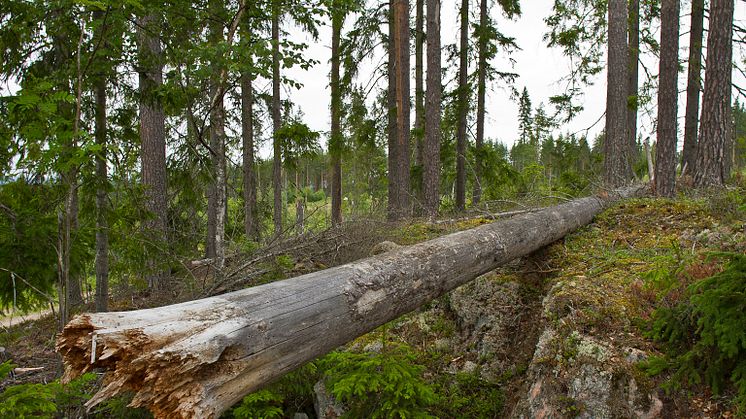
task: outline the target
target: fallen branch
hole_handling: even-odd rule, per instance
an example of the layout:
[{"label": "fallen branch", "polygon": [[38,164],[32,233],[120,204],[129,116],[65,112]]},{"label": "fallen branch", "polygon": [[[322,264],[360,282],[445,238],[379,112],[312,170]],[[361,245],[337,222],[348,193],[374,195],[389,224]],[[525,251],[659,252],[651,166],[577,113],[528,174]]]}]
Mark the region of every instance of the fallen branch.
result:
[{"label": "fallen branch", "polygon": [[246,394],[261,388],[286,373],[358,337],[499,266],[551,243],[589,222],[612,200],[633,195],[639,188],[627,188],[597,197],[584,198],[395,250],[345,265],[223,295],[160,308],[127,312],[85,314],[77,316],[66,326],[58,339],[57,348],[64,358],[65,370],[64,381],[95,368],[109,369],[102,389],[86,404],[89,408],[106,399],[125,391],[135,392],[132,406],[146,406],[158,417],[217,417]]}]

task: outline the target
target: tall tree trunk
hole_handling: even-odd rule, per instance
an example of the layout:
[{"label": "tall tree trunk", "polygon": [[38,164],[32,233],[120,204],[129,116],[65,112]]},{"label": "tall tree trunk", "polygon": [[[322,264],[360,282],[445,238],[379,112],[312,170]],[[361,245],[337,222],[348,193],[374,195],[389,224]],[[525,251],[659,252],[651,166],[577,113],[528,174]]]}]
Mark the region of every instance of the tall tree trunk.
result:
[{"label": "tall tree trunk", "polygon": [[707,53],[704,91],[702,104],[701,125],[695,165],[696,169],[694,179],[695,185],[699,187],[710,186],[718,186],[724,183],[726,176],[724,172],[725,148],[731,134],[731,109],[732,33],[734,6],[734,0],[712,0],[710,6],[709,31],[707,45]]},{"label": "tall tree trunk", "polygon": [[138,26],[140,73],[139,72],[141,160],[142,182],[145,190],[146,208],[153,216],[144,223],[145,236],[150,242],[146,260],[146,278],[150,289],[157,289],[166,274],[161,266],[158,247],[167,242],[167,183],[165,133],[165,113],[156,95],[157,90],[162,86],[162,74],[163,66],[160,39],[161,25],[159,16],[152,14],[141,18]]},{"label": "tall tree trunk", "polygon": [[390,0],[388,18],[389,22],[388,29],[388,43],[387,48],[388,52],[387,73],[388,82],[387,91],[388,120],[387,128],[388,140],[387,144],[388,148],[387,153],[388,178],[387,195],[388,193],[387,214],[387,219],[392,220],[397,219],[397,210],[399,206],[399,200],[397,182],[398,155],[397,126],[396,91],[396,60],[395,43],[394,39],[396,36],[395,11],[395,7],[392,0]]},{"label": "tall tree trunk", "polygon": [[272,0],[272,21],[271,25],[272,41],[272,105],[271,107],[273,127],[273,189],[274,205],[273,209],[274,235],[279,237],[282,233],[282,216],[284,205],[282,197],[282,160],[280,140],[277,135],[281,125],[280,74],[279,28],[280,8],[279,0]]},{"label": "tall tree trunk", "polygon": [[468,105],[467,69],[468,64],[467,60],[468,52],[468,0],[462,0],[460,11],[461,24],[460,31],[460,44],[459,57],[460,59],[458,93],[458,112],[457,139],[456,173],[455,196],[455,205],[457,211],[463,211],[465,207],[466,179],[465,164],[466,144]]},{"label": "tall tree trunk", "polygon": [[691,23],[689,47],[688,76],[686,94],[686,103],[684,137],[682,156],[682,174],[694,174],[696,170],[695,162],[696,162],[699,113],[699,103],[701,84],[702,51],[704,11],[704,0],[692,0],[691,13]]},{"label": "tall tree trunk", "polygon": [[487,34],[485,30],[488,24],[488,7],[487,0],[480,0],[480,30],[478,38],[478,75],[477,98],[477,121],[475,145],[475,176],[473,190],[472,204],[477,205],[481,200],[482,190],[481,186],[482,166],[482,151],[484,138],[485,104],[486,87],[487,55],[488,40]]},{"label": "tall tree trunk", "polygon": [[625,0],[608,0],[608,49],[607,80],[606,121],[604,148],[605,153],[604,166],[604,182],[610,186],[619,186],[628,183],[632,176],[630,161],[627,131],[627,75],[629,67],[627,40],[627,5]]},{"label": "tall tree trunk", "polygon": [[[393,81],[395,120],[394,147],[389,143],[389,210],[388,219],[397,220],[407,217],[411,211],[410,204],[409,140],[410,128],[409,62],[410,56],[409,27],[409,0],[393,0],[392,4],[393,29],[392,47],[389,52],[393,54]],[[392,191],[395,198],[392,202]],[[392,55],[388,58],[392,61]]]},{"label": "tall tree trunk", "polygon": [[242,122],[242,140],[243,188],[244,210],[244,227],[246,238],[257,241],[260,239],[260,228],[257,205],[257,186],[255,170],[254,139],[254,127],[253,104],[254,99],[253,90],[253,75],[250,70],[245,70],[241,76],[241,100]]},{"label": "tall tree trunk", "polygon": [[341,172],[342,137],[340,120],[341,112],[340,55],[340,43],[342,27],[344,22],[344,17],[343,13],[340,9],[338,2],[334,2],[334,6],[332,12],[332,48],[330,84],[331,94],[331,130],[329,150],[331,160],[332,172],[332,183],[331,187],[332,205],[331,221],[334,226],[341,224],[342,220],[342,212],[341,207],[342,203]]},{"label": "tall tree trunk", "polygon": [[626,127],[628,136],[630,165],[633,166],[638,155],[637,142],[637,125],[638,95],[639,82],[638,77],[639,67],[638,63],[639,55],[639,0],[629,0],[628,9],[628,38],[629,58],[628,87],[627,100],[628,106]]},{"label": "tall tree trunk", "polygon": [[[210,147],[212,151],[211,192],[208,196],[208,225],[212,226],[207,233],[212,233],[208,238],[208,248],[213,250],[214,266],[219,269],[223,268],[225,256],[225,221],[227,205],[227,200],[225,140],[225,113],[221,75],[222,65],[219,61],[211,63],[212,73],[210,81],[210,109],[209,113],[210,123]],[[223,4],[220,0],[210,0],[209,7],[213,18],[210,23],[209,32],[210,44],[217,45],[224,40],[222,18],[224,13]]]},{"label": "tall tree trunk", "polygon": [[[96,77],[94,83],[95,115],[95,143],[101,147],[95,158],[96,172],[96,233],[95,237],[96,247],[95,267],[96,277],[95,308],[97,312],[104,312],[108,310],[108,200],[107,193],[108,185],[107,160],[107,122],[106,72],[102,70]],[[108,46],[106,41],[107,27],[104,21],[104,12],[96,9],[93,13],[93,19],[100,22],[99,34],[95,37],[103,42],[104,49]],[[108,58],[104,56],[102,61]]]},{"label": "tall tree trunk", "polygon": [[428,0],[427,9],[427,94],[425,108],[425,135],[423,181],[425,212],[431,219],[437,216],[440,199],[440,171],[441,115],[441,69],[440,14],[440,0]]},{"label": "tall tree trunk", "polygon": [[675,189],[677,132],[678,82],[679,12],[680,8],[679,0],[663,0],[661,6],[661,30],[658,107],[655,188],[656,193],[660,196],[673,197]]},{"label": "tall tree trunk", "polygon": [[425,0],[416,0],[415,35],[415,120],[414,141],[415,151],[414,155],[415,161],[415,166],[422,170],[417,171],[418,177],[413,182],[419,186],[414,204],[415,213],[420,214],[424,205],[423,162],[423,147],[425,132],[425,111],[424,70],[423,66],[424,58],[424,46],[425,42],[424,23],[425,18],[424,13],[424,4]]}]

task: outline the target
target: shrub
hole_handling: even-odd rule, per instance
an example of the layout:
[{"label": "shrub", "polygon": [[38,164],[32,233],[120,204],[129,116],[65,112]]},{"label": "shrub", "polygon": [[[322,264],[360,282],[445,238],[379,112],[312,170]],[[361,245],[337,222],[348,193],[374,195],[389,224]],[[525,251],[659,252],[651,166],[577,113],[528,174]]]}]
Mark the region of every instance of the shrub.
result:
[{"label": "shrub", "polygon": [[671,307],[661,307],[654,312],[648,333],[652,338],[668,343],[668,352],[665,356],[651,359],[644,367],[649,373],[655,374],[668,370],[674,371],[666,386],[677,389],[682,383],[693,385],[703,383],[711,387],[713,393],[719,394],[727,383],[734,383],[737,393],[735,403],[742,416],[746,411],[746,311],[746,255],[733,253],[714,253],[709,256],[725,260],[724,270],[688,286],[685,295],[678,304]]},{"label": "shrub", "polygon": [[434,389],[421,378],[425,367],[413,363],[415,358],[408,346],[398,345],[377,354],[342,352],[335,352],[327,356],[321,363],[326,367],[326,385],[335,398],[345,404],[348,409],[346,416],[354,418],[360,417],[375,418],[429,418],[428,408],[437,401]]}]

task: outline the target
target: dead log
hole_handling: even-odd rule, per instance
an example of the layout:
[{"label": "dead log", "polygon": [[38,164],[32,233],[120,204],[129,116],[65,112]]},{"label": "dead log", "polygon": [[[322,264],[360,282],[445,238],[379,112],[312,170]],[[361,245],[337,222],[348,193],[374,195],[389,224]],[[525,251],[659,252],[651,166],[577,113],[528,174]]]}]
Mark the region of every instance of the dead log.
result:
[{"label": "dead log", "polygon": [[591,221],[610,201],[634,194],[638,189],[629,188],[599,197],[588,197],[399,249],[330,269],[214,297],[159,308],[126,312],[80,314],[67,324],[57,341],[57,349],[64,357],[66,381],[96,367],[108,370],[103,388],[87,403],[88,408],[123,391],[135,392],[132,406],[146,406],[158,417],[217,417],[246,394],[262,387],[295,368],[344,344],[513,259],[525,255],[551,243]]}]

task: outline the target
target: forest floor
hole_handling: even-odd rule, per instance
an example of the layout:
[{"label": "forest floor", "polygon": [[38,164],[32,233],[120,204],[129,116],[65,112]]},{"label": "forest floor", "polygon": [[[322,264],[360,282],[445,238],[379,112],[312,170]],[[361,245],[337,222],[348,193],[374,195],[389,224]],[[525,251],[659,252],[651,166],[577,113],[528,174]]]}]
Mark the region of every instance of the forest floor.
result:
[{"label": "forest floor", "polygon": [[[705,195],[682,195],[676,199],[643,198],[625,201],[603,212],[593,223],[538,252],[479,278],[418,310],[350,343],[345,352],[386,354],[389,348],[406,347],[415,363],[424,367],[423,377],[439,397],[426,410],[440,417],[732,417],[729,388],[716,397],[702,385],[666,392],[661,387],[667,376],[648,377],[636,365],[662,349],[647,337],[645,331],[653,310],[672,301],[661,299],[661,272],[679,269],[672,287],[681,287],[717,272],[721,265],[707,256],[714,251],[746,252],[746,191],[742,187]],[[198,266],[181,273],[183,284],[164,295],[134,294],[120,297],[112,305],[118,309],[139,308],[208,295],[303,274],[368,256],[378,242],[389,241],[406,245],[494,221],[489,217],[475,217],[436,223],[418,221],[395,225],[373,221],[352,223],[340,229],[301,236],[253,252],[250,256],[240,253],[231,258],[226,277],[215,283],[207,267]],[[56,320],[50,316],[1,329],[2,359],[11,359],[20,367],[45,367],[41,370],[4,380],[0,388],[24,382],[48,382],[60,375],[59,359],[54,350]],[[312,395],[292,408],[313,415]]]}]

